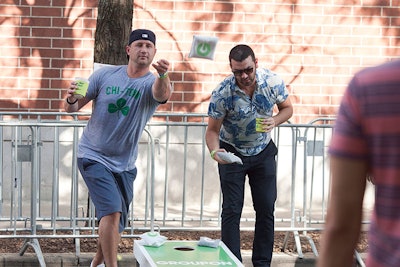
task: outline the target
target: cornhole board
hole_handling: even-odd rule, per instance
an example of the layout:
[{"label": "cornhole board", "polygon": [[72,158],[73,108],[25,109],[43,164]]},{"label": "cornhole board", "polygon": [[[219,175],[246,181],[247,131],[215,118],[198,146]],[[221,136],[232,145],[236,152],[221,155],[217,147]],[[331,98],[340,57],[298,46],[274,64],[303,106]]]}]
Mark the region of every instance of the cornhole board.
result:
[{"label": "cornhole board", "polygon": [[214,266],[245,267],[233,254],[221,240],[220,246],[216,248],[201,246],[197,245],[198,241],[166,241],[161,247],[153,247],[141,245],[139,240],[134,240],[134,254],[137,262],[140,267],[180,267],[184,266],[187,267],[189,266],[216,267]]}]

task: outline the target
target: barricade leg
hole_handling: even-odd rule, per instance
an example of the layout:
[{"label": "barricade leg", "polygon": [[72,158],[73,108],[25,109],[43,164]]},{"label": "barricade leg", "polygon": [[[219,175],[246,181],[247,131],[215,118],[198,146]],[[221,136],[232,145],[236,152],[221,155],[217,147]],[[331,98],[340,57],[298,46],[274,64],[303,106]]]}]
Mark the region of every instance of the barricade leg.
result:
[{"label": "barricade leg", "polygon": [[318,255],[319,255],[316,247],[314,242],[312,238],[305,233],[304,235],[307,239],[315,256],[318,257]]},{"label": "barricade leg", "polygon": [[[80,255],[80,238],[78,237],[76,238],[74,239],[75,247],[75,254],[78,258]],[[80,232],[79,229],[78,231],[77,229],[75,234],[78,234],[79,237]]]},{"label": "barricade leg", "polygon": [[303,251],[302,253],[301,245],[300,236],[298,231],[293,231],[294,236],[295,240],[296,248],[298,253],[298,257],[301,259],[304,258]]},{"label": "barricade leg", "polygon": [[19,253],[20,256],[24,256],[23,255],[28,247],[28,246],[32,246],[37,256],[39,263],[41,267],[46,267],[46,264],[44,260],[43,254],[41,250],[40,243],[39,245],[38,239],[34,238],[32,239],[26,239]]},{"label": "barricade leg", "polygon": [[[302,252],[300,238],[299,232],[296,230],[292,231],[291,232],[293,233],[295,241],[296,249],[298,253],[298,257],[301,259],[305,257],[304,256]],[[283,246],[281,250],[283,253],[286,249],[287,244],[289,237],[290,231],[287,231],[285,235]]]}]

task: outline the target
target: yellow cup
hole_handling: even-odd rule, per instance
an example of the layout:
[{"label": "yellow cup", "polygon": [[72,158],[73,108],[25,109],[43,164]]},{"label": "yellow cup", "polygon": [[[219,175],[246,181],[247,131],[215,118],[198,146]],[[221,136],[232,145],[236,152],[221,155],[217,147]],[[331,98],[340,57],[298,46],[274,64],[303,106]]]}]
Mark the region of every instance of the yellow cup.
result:
[{"label": "yellow cup", "polygon": [[256,118],[256,132],[266,132],[263,129],[263,122],[264,118],[260,117]]},{"label": "yellow cup", "polygon": [[89,80],[85,78],[80,77],[76,77],[75,80],[77,87],[75,91],[74,96],[75,98],[79,99],[83,98],[86,94],[88,89],[89,84]]},{"label": "yellow cup", "polygon": [[256,132],[266,132],[266,130],[264,130],[264,126],[268,125],[267,124],[267,123],[263,121],[268,118],[270,117],[267,116],[258,116],[260,117],[256,117]]}]

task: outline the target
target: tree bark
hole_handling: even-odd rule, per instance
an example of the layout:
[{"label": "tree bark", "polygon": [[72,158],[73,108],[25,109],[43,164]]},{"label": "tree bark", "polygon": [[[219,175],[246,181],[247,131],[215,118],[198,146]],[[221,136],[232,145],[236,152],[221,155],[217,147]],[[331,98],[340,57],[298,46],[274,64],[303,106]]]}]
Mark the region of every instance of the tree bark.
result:
[{"label": "tree bark", "polygon": [[120,65],[127,64],[127,59],[125,50],[132,27],[133,11],[133,0],[99,0],[98,7],[98,15],[95,35],[94,54],[94,62],[106,64]]}]

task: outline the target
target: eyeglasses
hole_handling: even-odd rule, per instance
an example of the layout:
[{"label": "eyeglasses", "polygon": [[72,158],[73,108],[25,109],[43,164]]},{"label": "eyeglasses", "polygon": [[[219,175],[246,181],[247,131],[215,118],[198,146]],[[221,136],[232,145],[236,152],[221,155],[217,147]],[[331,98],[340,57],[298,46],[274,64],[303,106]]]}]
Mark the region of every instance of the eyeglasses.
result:
[{"label": "eyeglasses", "polygon": [[249,68],[241,70],[236,70],[232,71],[235,76],[242,76],[243,72],[244,73],[247,75],[251,75],[249,74],[253,73],[254,68],[252,67]]}]

